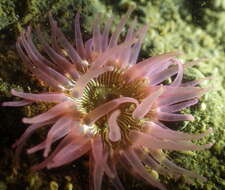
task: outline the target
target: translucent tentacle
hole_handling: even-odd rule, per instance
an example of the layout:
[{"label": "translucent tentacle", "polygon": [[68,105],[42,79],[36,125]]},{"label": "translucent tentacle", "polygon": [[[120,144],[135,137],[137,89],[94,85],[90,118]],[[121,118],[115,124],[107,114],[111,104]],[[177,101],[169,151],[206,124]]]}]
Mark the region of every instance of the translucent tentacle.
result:
[{"label": "translucent tentacle", "polygon": [[105,25],[105,27],[103,31],[102,38],[102,50],[105,51],[108,47],[109,39],[109,35],[110,27],[112,23],[112,22],[114,19],[113,15],[112,17],[109,18]]},{"label": "translucent tentacle", "polygon": [[100,24],[99,22],[100,18],[99,19],[100,16],[101,15],[97,14],[94,21],[93,26],[93,48],[94,52],[96,52],[100,53],[102,50],[102,45],[101,40],[102,42],[102,37],[100,31]]},{"label": "translucent tentacle", "polygon": [[158,138],[164,139],[177,140],[197,140],[203,138],[205,136],[212,134],[213,131],[212,128],[210,128],[204,132],[199,134],[189,134],[179,131],[175,131],[168,128],[165,129],[158,125],[151,122],[146,122],[145,127],[146,125],[147,130],[147,134],[148,133]]},{"label": "translucent tentacle", "polygon": [[163,88],[161,86],[158,90],[152,93],[147,97],[137,106],[132,115],[133,118],[140,119],[144,117],[150,110],[152,106],[155,101],[163,92]]},{"label": "translucent tentacle", "polygon": [[85,119],[85,122],[90,125],[92,124],[100,118],[113,110],[117,108],[120,104],[130,102],[135,104],[138,105],[138,101],[135,99],[127,97],[121,97],[123,98],[118,98],[107,102],[107,103],[101,105],[94,109],[93,111],[89,112]]},{"label": "translucent tentacle", "polygon": [[179,121],[188,120],[193,121],[194,119],[194,117],[192,115],[188,114],[177,114],[171,113],[161,112],[157,112],[157,119],[165,121]]},{"label": "translucent tentacle", "polygon": [[183,66],[181,62],[177,60],[175,60],[175,62],[178,66],[178,71],[177,75],[175,79],[170,85],[170,86],[177,87],[175,86],[180,86],[182,81],[183,75]]},{"label": "translucent tentacle", "polygon": [[137,154],[132,150],[129,150],[123,154],[126,159],[132,167],[135,172],[145,180],[152,185],[160,189],[161,190],[166,190],[166,189],[163,185],[158,182],[151,176],[149,174],[146,170],[146,169],[141,162]]},{"label": "translucent tentacle", "polygon": [[175,104],[171,105],[161,106],[159,109],[160,111],[165,112],[176,112],[188,107],[189,107],[198,103],[198,100],[196,99],[192,99],[194,100],[191,100]]},{"label": "translucent tentacle", "polygon": [[125,74],[127,77],[129,82],[130,82],[140,77],[142,77],[154,71],[155,73],[156,68],[161,67],[162,64],[168,61],[176,56],[180,55],[180,53],[178,52],[171,52],[160,55],[151,57],[143,61],[138,63],[138,64],[133,65]]},{"label": "translucent tentacle", "polygon": [[11,94],[18,97],[23,98],[29,101],[34,101],[49,102],[60,103],[65,101],[68,100],[68,97],[64,95],[66,94],[60,93],[46,93],[40,94],[26,93],[17,91],[14,89],[12,89],[11,92]]},{"label": "translucent tentacle", "polygon": [[20,101],[14,101],[2,102],[4,103],[0,104],[1,106],[10,107],[18,107],[28,105],[34,102],[27,100],[22,100]]},{"label": "translucent tentacle", "polygon": [[141,45],[146,34],[147,33],[148,25],[143,26],[140,30],[137,31],[138,39],[139,39],[138,42],[136,42],[132,48],[132,52],[129,62],[131,64],[136,64],[138,57],[141,47]]},{"label": "translucent tentacle", "polygon": [[31,118],[23,118],[23,122],[26,123],[30,123],[30,124],[34,123],[38,123],[47,121],[57,117],[61,115],[72,111],[73,109],[72,105],[73,106],[74,106],[73,103],[69,102],[65,102],[58,104],[46,112],[41,114],[37,116],[35,116]]},{"label": "translucent tentacle", "polygon": [[49,131],[47,136],[46,139],[45,146],[44,157],[47,157],[51,149],[52,141],[53,143],[54,138],[56,139],[60,136],[61,138],[62,134],[66,134],[65,135],[69,133],[71,126],[72,128],[71,122],[73,122],[74,127],[77,127],[78,123],[74,121],[73,120],[70,116],[64,116],[57,120],[57,122],[53,125]]},{"label": "translucent tentacle", "polygon": [[127,12],[121,19],[118,25],[117,25],[116,29],[112,35],[109,43],[109,47],[111,48],[117,45],[118,39],[121,32],[129,16],[133,10],[134,9],[130,7]]},{"label": "translucent tentacle", "polygon": [[101,190],[101,188],[104,172],[105,166],[104,168],[105,163],[105,159],[103,153],[103,147],[102,140],[100,136],[98,136],[93,140],[91,146],[92,144],[92,151],[94,162],[93,172],[92,177],[93,175],[94,190]]},{"label": "translucent tentacle", "polygon": [[113,142],[119,141],[121,139],[121,135],[120,128],[117,122],[117,119],[120,113],[120,110],[117,110],[113,112],[110,116],[108,120],[109,130],[109,139]]},{"label": "translucent tentacle", "polygon": [[75,30],[75,38],[76,48],[79,53],[79,55],[83,58],[87,57],[86,56],[86,52],[84,46],[84,44],[81,31],[80,26],[80,12],[78,11],[75,18],[75,22],[74,26]]},{"label": "translucent tentacle", "polygon": [[146,134],[139,132],[134,132],[134,136],[135,135],[139,136],[136,142],[136,145],[140,145],[148,147],[150,149],[158,149],[173,150],[177,151],[194,150],[202,150],[208,148],[209,148],[213,145],[212,144],[196,145],[192,143],[189,141],[169,141],[171,140],[162,141],[162,140],[157,138],[150,134]]},{"label": "translucent tentacle", "polygon": [[91,69],[89,70],[77,80],[76,85],[73,87],[72,92],[73,96],[77,98],[81,97],[83,94],[83,90],[89,81],[93,79],[98,77],[100,75],[106,72],[114,70],[113,69],[113,67],[109,66],[107,67],[103,67],[99,69]]}]

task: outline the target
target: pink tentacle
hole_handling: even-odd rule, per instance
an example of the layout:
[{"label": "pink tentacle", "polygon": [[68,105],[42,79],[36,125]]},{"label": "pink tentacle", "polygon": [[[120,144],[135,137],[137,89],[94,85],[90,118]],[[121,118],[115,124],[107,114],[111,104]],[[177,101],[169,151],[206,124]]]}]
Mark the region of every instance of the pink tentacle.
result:
[{"label": "pink tentacle", "polygon": [[58,41],[62,46],[68,54],[69,57],[72,63],[76,65],[79,69],[83,68],[82,61],[81,57],[78,54],[74,48],[66,38],[62,32],[57,26],[56,29],[56,33],[58,38],[57,39]]},{"label": "pink tentacle", "polygon": [[111,48],[117,45],[118,40],[120,33],[121,33],[124,26],[128,18],[133,10],[134,9],[130,7],[127,12],[121,19],[119,23],[116,28],[116,29],[113,33],[110,40],[109,44],[109,48]]},{"label": "pink tentacle", "polygon": [[90,150],[90,144],[89,139],[84,139],[77,143],[75,145],[73,141],[71,144],[69,144],[60,150],[54,157],[51,162],[48,163],[47,166],[48,169],[55,168],[69,163],[79,158],[85,154]]},{"label": "pink tentacle", "polygon": [[136,141],[135,146],[144,146],[154,150],[160,149],[171,150],[179,151],[183,151],[192,150],[190,151],[198,150],[202,150],[208,148],[209,148],[213,145],[212,144],[196,145],[192,143],[189,141],[171,141],[167,139],[163,141],[162,140],[157,138],[152,135],[139,132],[135,131],[133,134],[138,136],[138,138]]},{"label": "pink tentacle", "polygon": [[29,101],[34,101],[49,102],[60,103],[68,100],[68,97],[64,95],[66,94],[60,93],[48,93],[38,94],[26,93],[17,91],[14,89],[12,89],[11,92],[11,94],[18,97],[23,98]]},{"label": "pink tentacle", "polygon": [[177,75],[175,79],[170,85],[171,86],[175,87],[180,86],[182,81],[183,75],[183,67],[182,63],[178,60],[175,60],[175,62],[178,66],[178,71]]},{"label": "pink tentacle", "polygon": [[175,131],[168,128],[165,129],[158,125],[151,122],[146,122],[145,126],[147,130],[147,134],[148,133],[158,138],[164,139],[175,140],[197,140],[202,138],[208,135],[212,134],[213,131],[212,128],[210,128],[204,132],[199,134],[189,134],[179,131]]},{"label": "pink tentacle", "polygon": [[104,157],[103,151],[103,147],[102,140],[100,136],[99,136],[92,140],[91,147],[92,145],[92,153],[94,161],[93,173],[92,176],[93,176],[94,190],[101,190],[101,188],[104,172],[105,168],[105,164],[106,160]]},{"label": "pink tentacle", "polygon": [[159,161],[158,159],[154,159],[151,154],[147,154],[146,151],[143,151],[143,163],[153,169],[158,172],[162,175],[166,176],[170,176],[170,174],[171,174],[169,170],[163,167],[158,161]]},{"label": "pink tentacle", "polygon": [[[68,125],[67,129],[58,134],[53,136],[51,141],[52,143],[53,145],[53,143],[67,135],[69,135],[71,132],[75,135],[73,136],[79,137],[77,136],[82,136],[83,132],[82,133],[82,129],[77,126],[74,126],[74,123],[76,123],[76,121],[74,121],[69,124],[71,125]],[[27,152],[29,154],[31,154],[41,150],[45,148],[46,148],[47,139],[45,140],[39,144],[33,147],[28,149]]]},{"label": "pink tentacle", "polygon": [[85,58],[86,56],[86,52],[84,46],[84,44],[81,31],[80,26],[80,11],[78,11],[75,18],[75,22],[74,26],[75,30],[75,38],[76,48],[79,54],[82,58]]},{"label": "pink tentacle", "polygon": [[159,107],[159,110],[163,112],[176,112],[188,107],[189,107],[198,103],[198,100],[196,99],[192,99],[194,100],[191,100],[179,103],[176,104],[163,106]]},{"label": "pink tentacle", "polygon": [[92,56],[93,46],[93,39],[90,39],[85,42],[86,57],[87,60],[91,60]]},{"label": "pink tentacle", "polygon": [[128,70],[125,74],[128,78],[129,83],[130,82],[140,77],[142,77],[148,74],[156,69],[156,67],[161,67],[162,64],[168,61],[176,56],[180,55],[180,53],[178,52],[171,52],[160,55],[151,57],[139,63],[134,65],[129,69]]},{"label": "pink tentacle", "polygon": [[61,52],[61,48],[59,46],[57,42],[57,30],[58,26],[57,28],[57,23],[53,18],[51,13],[50,11],[49,15],[48,15],[51,28],[51,40],[53,48],[59,53]]},{"label": "pink tentacle", "polygon": [[149,183],[154,186],[160,189],[161,190],[166,190],[166,189],[162,184],[158,182],[150,175],[149,174],[146,170],[146,169],[141,162],[140,159],[136,153],[132,150],[129,150],[125,152],[124,151],[123,155],[136,173]]},{"label": "pink tentacle", "polygon": [[168,78],[174,75],[178,72],[178,67],[177,65],[173,66],[170,67],[166,69],[166,67],[167,67],[172,64],[174,63],[172,61],[168,61],[166,65],[165,63],[165,69],[162,70],[158,73],[153,73],[150,75],[149,76],[150,80],[150,84],[152,85],[156,85],[162,82]]},{"label": "pink tentacle", "polygon": [[177,173],[183,175],[190,176],[190,177],[198,179],[204,182],[206,181],[206,178],[195,173],[180,167],[175,164],[166,158],[162,161],[162,164],[166,166],[168,168],[175,173]]},{"label": "pink tentacle", "polygon": [[102,49],[102,37],[100,31],[100,22],[99,24],[100,17],[99,19],[100,15],[98,13],[95,17],[95,19],[93,25],[93,48],[94,52],[96,52],[101,53]]},{"label": "pink tentacle", "polygon": [[[28,28],[28,31],[23,35],[22,36],[22,43],[25,50],[28,56],[35,66],[39,68],[41,71],[45,73],[50,77],[56,81],[61,85],[65,86],[69,86],[70,83],[68,79],[62,75],[52,68],[44,64],[44,63],[48,63],[43,59],[42,55],[40,58],[40,53],[39,55],[38,51],[34,45],[31,39],[30,32],[30,28]],[[50,65],[50,63],[47,64]],[[52,66],[52,63],[51,64]]]},{"label": "pink tentacle", "polygon": [[43,63],[46,65],[48,65],[50,67],[55,69],[55,65],[46,58],[40,54],[40,53],[34,44],[32,40],[31,33],[31,26],[28,26],[28,28],[25,32],[24,34],[24,38],[26,41],[28,45],[29,43],[29,47],[33,52],[37,58],[38,59]]},{"label": "pink tentacle", "polygon": [[58,104],[46,112],[34,117],[30,118],[23,118],[23,122],[26,123],[30,123],[30,124],[34,123],[38,123],[43,122],[50,120],[59,116],[73,111],[74,104],[70,102],[65,102]]},{"label": "pink tentacle", "polygon": [[158,120],[167,121],[181,121],[188,120],[193,121],[194,119],[194,117],[192,115],[188,114],[176,114],[164,112],[159,111],[161,112],[157,112],[157,118]]},{"label": "pink tentacle", "polygon": [[201,96],[207,91],[207,89],[203,89],[195,87],[181,87],[174,89],[176,88],[169,88],[165,87],[165,92],[160,98],[158,104],[158,106],[162,106],[175,104],[180,102],[190,100],[195,98],[199,98]]},{"label": "pink tentacle", "polygon": [[132,115],[132,117],[136,119],[140,119],[144,117],[151,109],[153,104],[163,92],[163,87],[158,87],[160,88],[156,91],[152,93],[147,97],[137,106]]},{"label": "pink tentacle", "polygon": [[86,124],[90,125],[94,123],[100,118],[109,113],[115,109],[121,104],[131,102],[129,103],[133,103],[137,105],[138,105],[138,101],[135,99],[127,97],[123,97],[119,98],[109,101],[106,103],[99,106],[95,109],[93,111],[89,112],[85,119]]},{"label": "pink tentacle", "polygon": [[51,149],[51,146],[53,142],[53,140],[59,138],[57,137],[62,137],[62,134],[66,135],[67,134],[68,134],[72,126],[72,122],[75,126],[73,127],[78,127],[75,125],[78,125],[78,122],[75,122],[72,118],[71,116],[64,116],[57,120],[57,121],[51,128],[48,133],[45,144],[45,150],[43,156],[46,157],[47,157]]},{"label": "pink tentacle", "polygon": [[57,146],[55,150],[51,153],[49,157],[48,157],[42,162],[40,164],[34,165],[31,169],[35,171],[38,170],[42,169],[48,166],[48,164],[52,163],[53,158],[65,147],[69,144],[74,140],[74,136],[75,137],[73,132],[72,132],[68,134]]},{"label": "pink tentacle", "polygon": [[121,113],[120,110],[117,110],[113,112],[110,116],[108,120],[109,130],[109,139],[113,142],[119,141],[121,139],[121,135],[120,128],[117,122],[118,117],[120,114]]},{"label": "pink tentacle", "polygon": [[19,146],[25,142],[26,142],[26,141],[33,133],[34,132],[38,129],[47,125],[51,124],[55,122],[55,120],[50,120],[52,121],[49,121],[41,123],[33,124],[28,127],[23,134],[12,146],[12,148],[15,148]]},{"label": "pink tentacle", "polygon": [[72,95],[77,98],[81,97],[83,95],[83,91],[88,82],[93,79],[98,77],[100,75],[106,72],[114,70],[113,69],[113,67],[109,66],[105,66],[107,67],[103,67],[98,69],[91,69],[89,70],[84,74],[77,80],[76,84],[72,90]]},{"label": "pink tentacle", "polygon": [[138,56],[140,52],[141,45],[146,34],[148,29],[148,25],[146,25],[141,28],[141,29],[137,31],[138,39],[139,39],[138,42],[136,42],[132,48],[132,52],[129,62],[131,64],[136,64],[138,57]]},{"label": "pink tentacle", "polygon": [[34,124],[28,127],[21,137],[12,145],[12,148],[16,148],[15,157],[16,164],[19,165],[20,157],[21,152],[23,148],[26,143],[27,139],[38,129],[42,127],[50,124],[54,122],[55,121],[49,121],[51,122],[47,122],[36,124]]},{"label": "pink tentacle", "polygon": [[76,68],[75,65],[72,64],[65,58],[53,49],[46,41],[43,37],[42,31],[41,33],[39,26],[38,28],[37,26],[37,31],[38,37],[44,49],[44,50],[52,61],[57,66],[58,70],[58,71],[63,72],[63,73],[65,76],[69,74],[75,81],[78,77],[79,79],[79,73]]},{"label": "pink tentacle", "polygon": [[125,41],[127,40],[131,40],[134,36],[134,29],[137,24],[137,19],[135,18],[131,24],[129,28],[126,36]]},{"label": "pink tentacle", "polygon": [[129,41],[126,41],[118,45],[111,48],[109,48],[99,56],[97,58],[93,63],[91,67],[91,69],[96,69],[101,67],[107,63],[108,61],[113,60],[114,56],[118,53],[122,51],[136,42],[136,39],[133,39]]},{"label": "pink tentacle", "polygon": [[22,100],[20,101],[12,101],[4,102],[1,104],[0,105],[6,107],[18,107],[28,105],[34,103],[32,101],[26,100]]},{"label": "pink tentacle", "polygon": [[58,82],[42,71],[33,64],[32,60],[28,57],[27,56],[21,46],[21,45],[24,46],[24,42],[20,36],[18,40],[17,39],[16,47],[19,54],[21,58],[29,70],[34,74],[40,79],[45,82],[49,85],[56,89],[62,90],[60,89],[62,89]]},{"label": "pink tentacle", "polygon": [[[178,72],[178,66],[176,65],[172,66],[171,67],[166,69],[166,67],[162,67],[159,71],[160,72],[155,72],[155,71],[150,74],[149,76],[150,80],[150,84],[152,85],[156,85],[162,82],[168,78],[174,75]],[[183,65],[184,68],[188,68],[202,61],[201,59],[199,60],[197,60],[189,62]],[[169,63],[168,61],[168,66],[166,65],[167,67],[172,64],[173,64],[173,62]],[[182,84],[181,85],[182,87]]]},{"label": "pink tentacle", "polygon": [[105,27],[103,31],[102,40],[102,50],[105,51],[106,51],[107,47],[108,49],[109,37],[109,33],[112,22],[114,19],[113,15],[112,17],[109,18],[105,25]]},{"label": "pink tentacle", "polygon": [[207,77],[203,78],[196,80],[186,82],[180,85],[183,87],[187,87],[196,86],[207,80],[211,80],[214,78],[212,77]]},{"label": "pink tentacle", "polygon": [[[132,50],[131,46],[129,47],[127,47],[124,51],[123,50],[120,54],[118,58],[119,61],[120,59],[121,64],[121,68],[124,68],[128,66],[129,65],[129,61],[131,56]],[[129,41],[133,38],[135,37],[133,33],[134,33],[134,28],[136,24],[137,20],[135,18],[131,25],[128,31],[126,36],[125,41]]]}]

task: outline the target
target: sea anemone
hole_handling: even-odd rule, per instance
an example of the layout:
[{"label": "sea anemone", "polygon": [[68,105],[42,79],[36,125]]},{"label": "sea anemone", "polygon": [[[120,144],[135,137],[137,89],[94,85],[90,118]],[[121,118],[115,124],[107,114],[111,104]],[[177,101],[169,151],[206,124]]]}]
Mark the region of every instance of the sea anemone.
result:
[{"label": "sea anemone", "polygon": [[[37,26],[37,36],[42,48],[39,51],[32,41],[31,27],[21,34],[16,43],[17,50],[25,65],[34,75],[49,86],[52,91],[40,94],[26,93],[12,89],[12,94],[23,99],[22,101],[6,102],[2,106],[22,106],[38,102],[54,103],[52,107],[46,112],[31,118],[23,118],[23,122],[30,125],[24,133],[14,145],[17,158],[27,140],[36,130],[50,125],[46,138],[43,142],[27,150],[28,154],[43,150],[44,161],[34,166],[32,170],[49,169],[59,167],[78,159],[88,153],[90,160],[89,164],[91,180],[91,189],[100,190],[104,174],[108,177],[117,190],[124,189],[117,172],[119,164],[130,173],[141,178],[150,184],[160,189],[167,189],[149,173],[149,169],[156,171],[160,174],[177,178],[184,176],[190,181],[196,178],[204,181],[205,178],[179,167],[169,160],[165,151],[189,151],[200,150],[211,147],[212,144],[196,145],[191,142],[212,133],[212,128],[200,134],[190,134],[173,130],[166,126],[166,122],[174,122],[186,120],[195,120],[192,115],[179,113],[179,111],[197,103],[199,98],[208,90],[195,86],[199,85],[199,80],[182,83],[184,69],[194,64],[194,62],[183,64],[177,57],[180,53],[175,51],[148,58],[138,62],[138,57],[141,45],[147,31],[147,24],[135,31],[135,21],[130,25],[127,33],[122,41],[121,33],[131,12],[130,9],[121,19],[114,32],[109,31],[114,18],[109,19],[101,30],[98,15],[95,19],[93,25],[93,34],[91,38],[84,42],[81,33],[79,20],[80,14],[76,13],[75,22],[75,42],[71,44],[59,28],[50,13],[51,37],[50,42],[43,37],[45,36]],[[172,77],[173,81],[169,83],[167,79]],[[50,149],[56,143],[56,148]]]}]

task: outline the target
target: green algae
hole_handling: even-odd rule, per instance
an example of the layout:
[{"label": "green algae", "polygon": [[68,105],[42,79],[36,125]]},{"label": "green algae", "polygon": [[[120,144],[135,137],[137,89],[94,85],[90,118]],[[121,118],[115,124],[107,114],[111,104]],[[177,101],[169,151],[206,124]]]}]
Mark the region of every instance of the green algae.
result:
[{"label": "green algae", "polygon": [[[209,150],[193,152],[173,152],[169,153],[170,158],[179,165],[205,176],[208,180],[204,183],[196,181],[193,185],[184,183],[185,179],[175,181],[169,177],[163,178],[154,171],[150,171],[171,189],[183,190],[196,189],[203,189],[210,190],[225,189],[225,129],[224,99],[225,95],[225,65],[224,61],[225,55],[224,48],[225,36],[225,4],[223,0],[201,0],[197,1],[173,0],[120,0],[116,2],[112,0],[89,0],[85,1],[79,0],[21,0],[13,1],[1,0],[0,6],[0,101],[15,99],[9,93],[11,88],[18,88],[27,91],[38,92],[47,90],[23,67],[15,49],[15,41],[22,29],[29,24],[34,25],[40,23],[46,28],[48,14],[50,10],[64,31],[71,40],[73,36],[72,25],[73,14],[78,10],[82,11],[82,26],[85,31],[85,36],[90,36],[90,30],[94,13],[98,11],[107,17],[114,14],[116,23],[129,6],[135,6],[136,8],[132,16],[137,18],[139,25],[149,22],[149,30],[143,44],[143,49],[141,53],[142,58],[173,50],[179,50],[185,53],[180,57],[186,61],[198,58],[207,58],[207,61],[203,61],[192,68],[186,69],[185,80],[191,80],[211,75],[212,79],[201,84],[202,87],[210,87],[209,91],[197,105],[183,112],[194,114],[196,121],[181,123],[183,131],[195,133],[203,131],[212,126],[215,134],[196,142],[201,144],[210,142],[214,142],[213,147]],[[4,157],[0,162],[0,189],[27,189],[31,190],[48,189],[87,189],[88,170],[86,166],[87,159],[83,158],[74,164],[50,171],[45,170],[33,173],[29,170],[30,166],[41,160],[41,155],[26,156],[23,152],[20,169],[16,169],[13,163],[14,151],[10,148],[16,138],[20,136],[26,127],[20,122],[23,116],[33,115],[46,109],[44,105],[38,107],[16,108],[1,108],[0,141],[0,152]],[[127,189],[152,189],[149,186],[131,177],[122,171],[121,177]],[[36,135],[28,142],[30,146],[39,142],[41,133]],[[106,182],[103,189],[108,189]]]},{"label": "green algae", "polygon": [[6,0],[1,0],[0,3],[0,30],[6,27],[11,24],[15,23],[18,19],[18,16],[16,15],[15,8],[16,7],[15,2],[17,1],[13,0],[10,1]]}]

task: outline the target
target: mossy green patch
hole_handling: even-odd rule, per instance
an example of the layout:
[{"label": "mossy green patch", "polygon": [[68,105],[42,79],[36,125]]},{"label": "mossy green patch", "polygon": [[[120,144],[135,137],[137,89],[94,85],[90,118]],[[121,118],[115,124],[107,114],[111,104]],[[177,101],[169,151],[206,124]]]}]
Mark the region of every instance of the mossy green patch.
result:
[{"label": "mossy green patch", "polygon": [[15,10],[16,4],[15,6],[16,1],[14,0],[9,0],[11,1],[5,0],[1,0],[0,3],[0,30],[3,29],[9,25],[15,23],[17,20],[18,22],[18,14],[17,16]]}]

